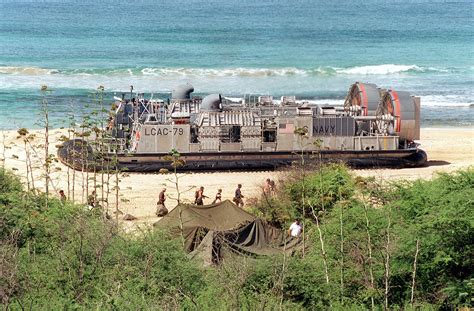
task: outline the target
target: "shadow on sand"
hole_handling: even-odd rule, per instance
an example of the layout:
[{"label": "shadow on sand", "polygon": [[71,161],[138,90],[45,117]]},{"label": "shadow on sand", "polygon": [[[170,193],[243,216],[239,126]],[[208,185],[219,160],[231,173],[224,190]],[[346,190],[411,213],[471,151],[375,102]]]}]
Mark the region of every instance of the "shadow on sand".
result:
[{"label": "shadow on sand", "polygon": [[447,161],[441,160],[428,160],[426,164],[426,167],[441,166],[449,165],[452,163]]}]

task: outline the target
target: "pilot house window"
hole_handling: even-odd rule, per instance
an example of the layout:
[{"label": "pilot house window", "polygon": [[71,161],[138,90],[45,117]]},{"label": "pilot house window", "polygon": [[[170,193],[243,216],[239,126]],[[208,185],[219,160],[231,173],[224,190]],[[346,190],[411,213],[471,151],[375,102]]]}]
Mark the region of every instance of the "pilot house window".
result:
[{"label": "pilot house window", "polygon": [[225,127],[221,128],[220,140],[224,143],[236,143],[241,142],[241,127],[239,126],[228,126],[230,127]]},{"label": "pilot house window", "polygon": [[191,143],[199,143],[199,141],[198,136],[199,138],[198,128],[196,127],[191,127],[190,140]]},{"label": "pilot house window", "polygon": [[276,130],[264,130],[263,133],[263,142],[275,142],[276,140]]},{"label": "pilot house window", "polygon": [[242,141],[241,140],[241,130],[240,126],[232,126],[230,129],[230,142],[234,143]]}]

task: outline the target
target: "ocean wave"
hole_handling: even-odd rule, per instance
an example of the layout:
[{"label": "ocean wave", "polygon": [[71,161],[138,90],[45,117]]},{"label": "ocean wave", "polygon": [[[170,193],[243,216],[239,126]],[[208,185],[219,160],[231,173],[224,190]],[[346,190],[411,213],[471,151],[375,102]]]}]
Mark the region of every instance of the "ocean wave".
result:
[{"label": "ocean wave", "polygon": [[336,72],[339,73],[353,75],[385,75],[398,73],[409,72],[422,72],[426,70],[416,65],[404,65],[386,64],[381,65],[377,65],[354,67],[342,69],[336,69]]},{"label": "ocean wave", "polygon": [[60,72],[59,71],[55,69],[49,69],[32,66],[30,67],[5,66],[0,66],[0,74],[22,75],[47,75],[52,74]]},{"label": "ocean wave", "polygon": [[447,107],[451,108],[458,107],[474,107],[474,102],[466,100],[466,96],[452,95],[426,95],[421,97],[421,107]]},{"label": "ocean wave", "polygon": [[[337,67],[326,66],[306,69],[294,67],[272,68],[248,68],[244,67],[230,68],[154,68],[132,69],[127,69],[127,74],[132,75],[159,76],[178,76],[182,77],[195,76],[218,77],[254,77],[277,76],[323,76],[346,75],[386,75],[402,73],[423,73],[427,72],[431,73],[438,72],[454,72],[454,70],[444,68],[428,67],[422,67],[415,65],[407,65],[383,64],[382,65],[360,66],[343,68]],[[117,74],[121,70],[115,70],[108,72],[101,72],[104,74]]]},{"label": "ocean wave", "polygon": [[202,68],[145,68],[141,70],[142,75],[165,76],[213,76],[217,77],[238,76],[243,77],[248,76],[256,77],[261,76],[281,76],[302,75],[306,75],[310,73],[310,71],[293,67],[279,68],[244,68],[240,67],[238,68],[218,68],[214,69]]},{"label": "ocean wave", "polygon": [[458,70],[446,68],[426,67],[414,65],[381,64],[383,65],[375,65],[348,67],[347,68],[326,66],[311,68],[283,67],[279,68],[249,68],[245,67],[227,68],[189,68],[179,67],[175,68],[167,67],[122,68],[57,69],[42,68],[38,67],[0,66],[0,74],[33,76],[42,75],[86,76],[112,76],[116,77],[125,76],[148,76],[171,77],[269,77],[302,76],[323,76],[346,75],[386,75],[406,73],[425,73],[448,72],[457,72]]}]

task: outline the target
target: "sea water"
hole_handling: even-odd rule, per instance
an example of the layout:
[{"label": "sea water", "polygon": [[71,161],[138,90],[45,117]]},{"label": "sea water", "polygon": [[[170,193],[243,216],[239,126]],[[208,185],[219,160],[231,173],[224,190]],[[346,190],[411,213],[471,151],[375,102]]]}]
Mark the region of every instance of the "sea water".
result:
[{"label": "sea water", "polygon": [[85,111],[92,100],[89,94],[101,86],[105,87],[107,104],[113,101],[113,96],[134,86],[134,90],[165,97],[176,85],[186,82],[193,84],[197,93],[204,94],[218,92],[235,98],[248,94],[292,95],[319,103],[341,104],[350,84],[356,81],[375,83],[382,87],[408,91],[422,97],[422,126],[471,126],[473,117],[474,39],[473,1],[380,1],[370,0],[340,1],[278,0],[200,1],[194,0],[152,1],[0,1],[0,128],[36,127],[42,98],[40,87],[46,84],[53,92],[48,95],[51,118],[56,127],[67,123],[66,115],[72,110]]}]

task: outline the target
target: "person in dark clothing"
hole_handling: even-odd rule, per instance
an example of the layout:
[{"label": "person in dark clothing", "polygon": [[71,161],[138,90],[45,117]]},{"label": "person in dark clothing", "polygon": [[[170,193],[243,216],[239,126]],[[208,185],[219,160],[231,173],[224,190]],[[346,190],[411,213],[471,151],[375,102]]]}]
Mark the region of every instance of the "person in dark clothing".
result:
[{"label": "person in dark clothing", "polygon": [[203,199],[208,197],[204,195],[204,188],[202,185],[199,190],[195,192],[195,204],[198,205],[203,205]]},{"label": "person in dark clothing", "polygon": [[64,204],[66,200],[67,199],[65,194],[64,191],[65,190],[60,190],[59,193],[61,203]]},{"label": "person in dark clothing", "polygon": [[166,196],[165,197],[166,188],[163,188],[161,192],[159,194],[159,199],[157,204],[161,204],[161,205],[165,206]]},{"label": "person in dark clothing", "polygon": [[236,205],[237,203],[237,206],[242,207],[244,206],[244,204],[243,200],[244,196],[243,196],[241,191],[242,185],[240,184],[238,184],[238,186],[235,192],[235,195],[233,200]]},{"label": "person in dark clothing", "polygon": [[158,217],[162,217],[168,214],[168,210],[165,206],[166,196],[165,197],[166,188],[163,188],[161,192],[159,194],[159,198],[157,203],[157,207],[156,214]]},{"label": "person in dark clothing", "polygon": [[95,189],[94,191],[92,191],[91,195],[88,196],[88,198],[87,203],[90,208],[92,208],[96,207],[97,203],[97,197]]}]

